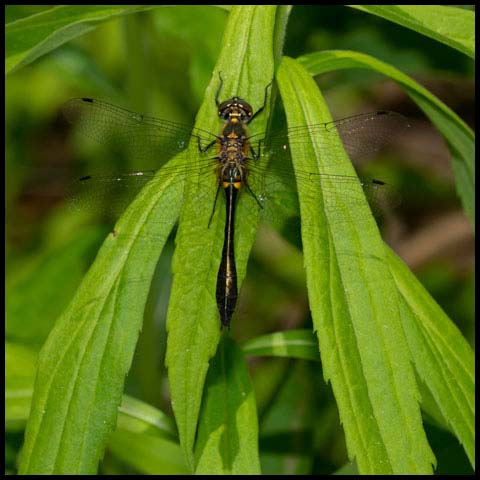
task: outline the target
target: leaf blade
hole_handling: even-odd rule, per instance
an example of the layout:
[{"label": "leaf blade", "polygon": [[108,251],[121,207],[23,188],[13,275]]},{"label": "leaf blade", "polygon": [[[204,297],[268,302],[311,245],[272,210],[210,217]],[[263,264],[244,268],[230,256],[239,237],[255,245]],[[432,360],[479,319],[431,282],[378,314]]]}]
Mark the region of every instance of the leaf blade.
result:
[{"label": "leaf blade", "polygon": [[350,5],[350,7],[378,16],[418,32],[433,39],[443,43],[473,58],[475,57],[475,12],[452,6],[430,5]]},{"label": "leaf blade", "polygon": [[6,49],[5,66],[5,74],[11,73],[55,49],[70,40],[92,30],[102,23],[118,16],[126,15],[139,11],[151,9],[151,6],[138,7],[132,6],[113,7],[109,6],[80,6],[59,6],[34,15],[11,22],[6,25],[5,38]]},{"label": "leaf blade", "polygon": [[475,433],[474,429],[475,415],[475,368],[473,351],[454,323],[450,320],[440,307],[398,257],[388,249],[388,258],[391,271],[401,294],[402,302],[402,318],[404,329],[416,370],[433,397],[448,428],[461,442],[474,469],[475,467]]},{"label": "leaf blade", "polygon": [[[354,208],[345,209],[340,197],[336,198],[340,211],[322,210],[322,192],[302,192],[303,187],[299,187],[302,222],[308,217],[310,232],[302,231],[309,297],[315,329],[318,337],[325,377],[331,381],[344,427],[350,459],[355,457],[362,473],[411,473],[416,472],[431,473],[431,465],[434,460],[423,430],[418,401],[419,396],[410,362],[408,349],[401,327],[396,288],[386,262],[383,244],[372,216],[370,224],[356,223],[356,219],[366,217]],[[329,114],[313,82],[303,68],[293,60],[284,58],[277,79],[289,123],[293,125],[322,123],[328,121]],[[300,150],[291,144],[294,167],[305,171],[322,172],[322,158],[343,155],[339,174],[352,174],[353,168],[347,161],[341,145],[334,149],[321,143],[321,138],[312,138],[310,145],[303,144]],[[337,215],[347,216],[350,222],[338,222],[333,218]],[[316,194],[316,202],[309,201]],[[368,208],[365,203],[358,208]]]},{"label": "leaf blade", "polygon": [[318,348],[318,343],[315,337],[310,330],[288,330],[290,331],[277,332],[260,336],[249,340],[242,344],[242,348],[245,354],[253,355],[287,357],[309,360],[319,361]]},{"label": "leaf blade", "polygon": [[475,189],[475,141],[473,132],[457,115],[435,96],[402,72],[390,65],[366,54],[350,51],[337,51],[318,52],[300,57],[299,60],[311,74],[315,75],[337,69],[350,68],[364,68],[371,69],[391,78],[399,84],[427,115],[445,138],[452,154],[452,164],[455,174],[457,192],[461,199],[464,210],[474,225],[475,211],[474,193]]},{"label": "leaf blade", "polygon": [[245,360],[241,351],[234,341],[225,335],[223,335],[216,355],[213,360],[207,377],[206,390],[196,446],[197,465],[196,474],[260,474],[260,462],[258,448],[258,422],[257,418],[255,396]]},{"label": "leaf blade", "polygon": [[[24,472],[53,473],[94,472],[103,453],[108,436],[115,426],[118,405],[120,405],[124,379],[128,371],[143,318],[143,311],[155,265],[165,242],[177,219],[180,206],[183,184],[169,180],[159,186],[157,181],[150,183],[142,191],[115,226],[116,232],[122,232],[129,241],[120,241],[118,234],[111,234],[107,238],[69,306],[57,322],[40,354],[31,413],[27,426],[20,470]],[[128,280],[142,272],[142,281],[134,282]],[[147,227],[152,237],[141,234]],[[151,221],[163,217],[163,222]]]},{"label": "leaf blade", "polygon": [[[202,396],[202,391],[208,368],[209,359],[215,354],[220,336],[220,324],[214,295],[223,242],[224,220],[223,193],[219,191],[219,205],[207,228],[217,186],[217,180],[213,174],[209,193],[212,203],[206,207],[197,200],[199,194],[194,182],[187,186],[186,201],[176,241],[177,245],[172,266],[174,275],[167,322],[168,339],[166,360],[172,397],[172,403],[181,442],[189,466],[193,471],[195,463],[193,449]],[[223,47],[204,100],[198,114],[196,126],[209,131],[218,131],[219,125],[214,99],[218,87],[220,71],[223,79],[220,101],[237,95],[247,98],[255,108],[262,104],[266,87],[273,75],[273,52],[272,41],[276,7],[241,6],[232,8],[224,35]],[[239,202],[236,214],[238,230],[243,233],[235,238],[235,254],[239,286],[245,274],[247,259],[255,234],[249,202]],[[261,117],[255,123],[255,128],[261,128]],[[244,225],[239,226],[243,216]],[[256,84],[252,80],[255,76]]]}]

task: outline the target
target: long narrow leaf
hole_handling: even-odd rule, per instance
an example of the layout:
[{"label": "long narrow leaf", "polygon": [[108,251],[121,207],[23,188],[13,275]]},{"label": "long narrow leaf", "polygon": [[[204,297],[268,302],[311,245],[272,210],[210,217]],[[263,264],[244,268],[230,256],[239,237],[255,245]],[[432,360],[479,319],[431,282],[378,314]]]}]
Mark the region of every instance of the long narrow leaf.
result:
[{"label": "long narrow leaf", "polygon": [[183,453],[179,444],[167,439],[146,433],[134,433],[123,430],[117,430],[112,435],[108,446],[109,450],[123,463],[131,466],[141,474],[152,475],[188,475],[188,470],[183,459]]},{"label": "long narrow leaf", "polygon": [[159,410],[134,398],[124,395],[122,404],[119,408],[119,415],[116,429],[110,437],[107,448],[112,452],[123,462],[130,465],[143,474],[187,474],[188,470],[183,458],[183,453],[178,441],[172,419]]},{"label": "long narrow leaf", "polygon": [[21,430],[24,428],[30,409],[35,373],[37,354],[33,349],[11,342],[5,342],[5,427],[6,431],[12,431]]},{"label": "long narrow leaf", "polygon": [[314,75],[338,69],[353,68],[365,68],[374,70],[391,78],[398,83],[426,114],[446,139],[452,155],[452,164],[456,178],[456,187],[466,213],[474,225],[475,209],[474,199],[475,181],[475,152],[474,135],[470,128],[450,109],[431,93],[409,77],[394,67],[373,57],[364,54],[351,51],[323,51],[303,56],[298,59],[310,73]]},{"label": "long narrow leaf", "polygon": [[183,186],[181,182],[172,183],[166,179],[159,188],[158,183],[148,184],[118,222],[113,233],[107,238],[69,306],[57,322],[40,354],[31,413],[27,426],[20,470],[24,473],[94,473],[103,453],[108,436],[115,426],[118,405],[121,401],[124,380],[130,365],[143,318],[143,312],[153,271],[164,244],[179,214]]},{"label": "long narrow leaf", "polygon": [[[15,431],[18,427],[23,428],[28,419],[34,384],[38,355],[34,349],[7,341],[5,354],[6,366],[6,407],[5,412],[6,430]],[[122,402],[118,409],[119,413],[117,425],[117,429],[136,433],[147,432],[156,436],[172,440],[177,440],[176,430],[172,418],[156,408],[128,395],[123,395]]]},{"label": "long narrow leaf", "polygon": [[[149,474],[167,473],[176,474],[184,474],[188,473],[172,419],[161,411],[137,399],[124,395],[122,402],[118,409],[118,419],[116,429],[109,439],[108,447],[122,462],[131,465],[142,473]],[[6,346],[6,403],[5,418],[7,431],[16,431],[24,428],[28,418],[32,396],[37,360],[37,353],[31,349],[8,342]]]},{"label": "long narrow leaf", "polygon": [[475,467],[475,389],[474,354],[467,342],[458,329],[403,263],[392,251],[388,251],[388,259],[392,273],[402,296],[402,319],[405,333],[417,372],[431,393],[450,430],[461,442],[474,469]]},{"label": "long narrow leaf", "polygon": [[258,449],[258,426],[255,397],[245,360],[241,351],[233,340],[224,334],[219,345],[217,353],[212,362],[207,378],[204,401],[196,446],[197,466],[196,474],[260,474],[260,463]]},{"label": "long narrow leaf", "polygon": [[316,361],[320,360],[318,353],[318,343],[315,337],[310,330],[291,330],[282,332],[276,332],[272,334],[263,335],[259,337],[248,340],[242,346],[244,353],[251,355],[273,356],[284,357],[297,358]]},{"label": "long narrow leaf", "polygon": [[[434,458],[425,437],[418,402],[419,396],[401,324],[398,293],[386,260],[384,246],[373,217],[368,220],[366,200],[353,207],[342,202],[342,192],[330,192],[329,203],[335,202],[338,207],[335,211],[322,208],[325,192],[299,184],[299,196],[302,219],[302,232],[310,305],[315,329],[317,333],[325,376],[332,384],[345,432],[350,459],[355,458],[361,473],[431,473]],[[329,113],[310,75],[294,60],[285,57],[279,69],[277,78],[288,121],[290,125],[316,124],[329,121]],[[336,174],[351,175],[354,171],[340,143],[335,148],[317,136],[300,148],[291,144],[294,169],[325,173],[324,163],[336,159]]]},{"label": "long narrow leaf", "polygon": [[[473,403],[473,353],[453,323],[433,301],[422,286],[390,251],[387,258],[402,296],[402,322],[417,372],[424,381],[440,410],[439,415],[445,419],[450,429],[458,437],[470,460],[474,466]],[[372,57],[360,53],[344,51],[317,52],[299,59],[313,74],[325,72],[340,68],[370,68],[390,77],[399,83],[425,112],[444,135],[450,146],[458,190],[467,213],[474,222],[474,155],[475,149],[473,133],[458,116],[433,95],[407,76],[393,67]]]},{"label": "long narrow leaf", "polygon": [[9,73],[32,62],[41,56],[55,49],[74,38],[90,31],[103,23],[116,17],[154,8],[150,6],[122,6],[64,5],[6,24],[5,38],[6,54],[5,73]]},{"label": "long narrow leaf", "polygon": [[[209,360],[215,353],[220,336],[220,323],[214,294],[222,247],[225,218],[223,191],[219,196],[217,208],[209,226],[209,219],[213,208],[217,183],[213,174],[209,192],[202,191],[194,179],[187,183],[185,204],[179,229],[176,239],[176,249],[172,265],[174,275],[167,322],[168,338],[166,360],[173,406],[181,443],[190,469],[194,469],[193,449],[205,378],[207,373]],[[244,6],[232,8],[224,35],[223,47],[203,103],[198,114],[196,126],[211,131],[218,131],[221,126],[218,119],[214,98],[219,85],[219,71],[223,79],[220,102],[237,95],[248,100],[255,110],[262,105],[265,93],[265,86],[269,84],[273,75],[273,49],[272,42],[276,9],[271,6]],[[254,240],[255,230],[255,201],[246,194],[238,201],[236,229],[242,234],[235,237],[235,253],[239,285],[244,277],[249,252]],[[253,122],[252,128],[264,130],[268,111]],[[210,200],[200,202],[199,198]]]},{"label": "long narrow leaf", "polygon": [[473,58],[475,54],[475,12],[453,6],[435,5],[351,5],[350,7],[358,9],[368,13],[376,15],[411,29],[445,44]]}]

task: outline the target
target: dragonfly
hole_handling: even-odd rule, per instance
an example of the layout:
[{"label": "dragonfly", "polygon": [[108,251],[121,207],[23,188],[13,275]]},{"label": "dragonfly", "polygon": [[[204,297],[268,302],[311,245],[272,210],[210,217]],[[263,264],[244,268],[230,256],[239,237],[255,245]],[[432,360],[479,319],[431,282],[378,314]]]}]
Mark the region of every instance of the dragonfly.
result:
[{"label": "dragonfly", "polygon": [[[236,95],[221,102],[220,97],[223,82],[221,76],[215,99],[219,121],[223,124],[217,133],[170,121],[136,113],[100,100],[89,98],[78,98],[68,101],[63,108],[64,115],[84,135],[109,146],[116,152],[127,152],[140,160],[153,158],[162,163],[187,149],[192,142],[196,145],[194,158],[187,158],[184,164],[171,167],[167,165],[160,168],[168,176],[176,177],[180,180],[193,175],[210,180],[214,176],[218,185],[212,203],[207,204],[211,210],[208,227],[218,204],[220,190],[224,191],[226,213],[222,257],[217,275],[216,298],[221,327],[229,328],[236,307],[238,292],[234,247],[235,215],[238,193],[251,196],[262,211],[273,211],[278,207],[271,207],[275,193],[284,193],[299,182],[317,182],[321,186],[327,208],[335,208],[334,202],[329,203],[329,192],[337,191],[348,202],[357,202],[359,182],[375,215],[382,206],[382,202],[393,206],[398,198],[389,186],[381,180],[334,174],[293,171],[290,159],[290,145],[306,143],[311,138],[321,134],[325,141],[336,141],[335,133],[339,134],[347,154],[353,159],[361,158],[380,150],[409,126],[407,119],[396,112],[378,111],[357,115],[327,123],[294,127],[249,136],[248,125],[264,112],[268,99],[269,84],[265,89],[263,104],[255,111],[248,102]],[[148,182],[158,181],[157,169],[110,175],[86,175],[75,182],[71,196],[74,202],[95,205],[98,198],[121,198],[119,194],[127,192],[126,203]]]}]

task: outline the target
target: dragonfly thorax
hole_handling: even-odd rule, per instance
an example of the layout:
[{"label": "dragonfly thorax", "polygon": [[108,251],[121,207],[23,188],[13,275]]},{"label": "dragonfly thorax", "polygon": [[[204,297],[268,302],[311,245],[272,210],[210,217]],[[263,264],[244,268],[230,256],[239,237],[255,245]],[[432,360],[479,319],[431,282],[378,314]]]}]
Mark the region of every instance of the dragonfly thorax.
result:
[{"label": "dragonfly thorax", "polygon": [[223,188],[227,188],[233,186],[236,190],[240,189],[244,180],[244,171],[241,164],[229,163],[222,167],[220,176]]},{"label": "dragonfly thorax", "polygon": [[244,123],[230,119],[225,125],[219,138],[219,154],[218,158],[221,164],[225,166],[229,165],[242,167],[248,159],[248,150],[249,146]]}]

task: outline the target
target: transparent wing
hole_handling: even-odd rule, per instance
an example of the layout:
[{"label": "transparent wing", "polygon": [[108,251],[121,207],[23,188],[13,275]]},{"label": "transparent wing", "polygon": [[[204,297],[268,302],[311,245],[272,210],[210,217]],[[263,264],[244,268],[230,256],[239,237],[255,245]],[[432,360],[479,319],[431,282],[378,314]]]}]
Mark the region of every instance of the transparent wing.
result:
[{"label": "transparent wing", "polygon": [[[301,189],[306,192],[312,191],[312,187],[318,186],[322,193],[325,213],[329,214],[329,221],[333,223],[349,222],[348,215],[342,216],[341,212],[351,210],[366,198],[371,212],[375,217],[380,218],[397,207],[401,201],[401,196],[394,187],[378,179],[345,175],[323,174],[300,171],[294,172],[290,162],[286,159],[287,153],[283,152],[282,157],[272,159],[268,166],[256,164],[251,165],[247,181],[253,193],[260,201],[264,210],[263,216],[268,222],[281,225],[287,220],[296,219],[299,215],[298,190]],[[356,219],[361,221],[369,217],[368,211],[364,211],[364,216]]]},{"label": "transparent wing", "polygon": [[[254,151],[259,153],[258,161],[251,161],[249,165],[249,178],[262,178],[263,180],[249,182],[254,185],[265,206],[264,218],[279,217],[279,213],[289,217],[299,216],[297,187],[304,186],[304,191],[309,191],[314,184],[319,186],[322,191],[325,211],[330,214],[330,220],[336,222],[348,221],[348,216],[338,215],[340,208],[339,199],[346,210],[354,206],[365,196],[370,206],[371,213],[378,218],[395,208],[401,201],[401,197],[394,187],[378,179],[334,174],[318,173],[297,170],[294,176],[291,162],[290,145],[302,146],[321,134],[322,142],[336,142],[335,131],[339,134],[347,153],[353,161],[374,154],[384,148],[396,138],[402,135],[409,126],[408,120],[397,112],[383,111],[376,111],[321,124],[293,127],[264,134],[254,135],[249,138]],[[338,160],[330,158],[323,161],[325,167],[334,167]],[[369,215],[366,211],[365,218]]]},{"label": "transparent wing", "polygon": [[101,213],[108,211],[116,216],[121,214],[126,207],[143,187],[147,183],[155,177],[156,170],[149,171],[132,172],[115,176],[102,175],[94,176],[87,175],[72,183],[67,190],[67,198],[70,208],[76,211],[82,211],[84,210],[96,213]]},{"label": "transparent wing", "polygon": [[[301,145],[321,133],[323,141],[329,142],[329,133],[333,133],[331,142],[335,140],[334,132],[338,131],[348,153],[353,159],[377,152],[410,126],[404,116],[394,112],[380,111],[346,118],[328,123],[290,128],[270,133],[251,136],[249,140],[253,149],[260,154],[259,161],[248,161],[248,182],[252,192],[244,187],[243,195],[251,193],[263,202],[266,211],[281,211],[290,208],[290,215],[298,214],[298,201],[296,197],[296,186],[300,183],[319,183],[322,189],[326,208],[335,210],[337,195],[341,195],[346,205],[357,203],[363,190],[370,204],[374,215],[379,215],[387,208],[393,208],[400,202],[400,197],[394,189],[380,180],[297,171],[295,177],[291,166],[289,144]],[[73,99],[65,105],[64,112],[68,119],[77,126],[83,134],[110,146],[116,151],[127,149],[142,160],[149,155],[172,156],[185,149],[192,137],[196,137],[202,147],[218,140],[217,136],[209,132],[168,121],[140,115],[101,101],[89,99]],[[168,178],[172,181],[184,180],[185,176],[198,174],[201,181],[214,175],[217,164],[210,153],[190,149],[186,155],[184,163],[173,167],[166,165],[161,168],[163,174],[158,178],[156,169],[108,176],[86,176],[71,186],[69,198],[75,208],[102,209],[105,203],[116,214],[120,213],[148,181],[159,182]]]},{"label": "transparent wing", "polygon": [[[180,124],[135,113],[103,101],[89,98],[75,98],[67,102],[63,108],[64,115],[83,135],[109,147],[113,152],[131,155],[141,164],[162,166],[167,160],[186,150],[192,137],[198,145],[198,155],[185,161],[185,166],[171,170],[171,175],[178,176],[194,169],[195,161],[202,157],[201,169],[210,170],[211,163],[204,159],[213,155],[199,151],[217,141],[217,136],[207,131]],[[67,192],[69,204],[75,210],[86,210],[98,212],[108,211],[118,216],[146,183],[153,180],[157,171],[149,170],[101,175],[86,175],[70,185]],[[167,172],[169,167],[165,166]]]},{"label": "transparent wing", "polygon": [[117,217],[122,213],[140,191],[149,181],[160,184],[168,178],[171,183],[182,181],[189,175],[197,175],[202,182],[206,178],[216,173],[216,164],[203,158],[201,160],[195,159],[180,166],[170,167],[166,165],[160,169],[131,172],[114,175],[87,175],[72,183],[69,187],[67,193],[67,200],[71,209],[75,211],[89,211],[95,213],[110,213]]},{"label": "transparent wing", "polygon": [[[410,125],[407,119],[399,113],[388,111],[376,111],[369,113],[356,115],[327,123],[293,127],[268,133],[254,135],[249,138],[253,146],[258,145],[266,152],[273,157],[280,156],[288,145],[297,144],[303,144],[310,137],[314,137],[322,134],[327,143],[329,136],[324,133],[337,131],[347,153],[352,160],[356,160],[370,156],[381,150],[399,136],[403,134]],[[336,139],[332,135],[332,142]]]},{"label": "transparent wing", "polygon": [[127,153],[140,160],[146,161],[154,159],[160,167],[167,160],[186,148],[191,138],[195,138],[203,148],[218,139],[215,134],[189,126],[139,114],[105,102],[89,98],[76,98],[67,102],[63,108],[63,112],[68,121],[74,125],[82,134],[100,143],[108,145],[114,152]]}]

